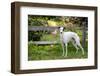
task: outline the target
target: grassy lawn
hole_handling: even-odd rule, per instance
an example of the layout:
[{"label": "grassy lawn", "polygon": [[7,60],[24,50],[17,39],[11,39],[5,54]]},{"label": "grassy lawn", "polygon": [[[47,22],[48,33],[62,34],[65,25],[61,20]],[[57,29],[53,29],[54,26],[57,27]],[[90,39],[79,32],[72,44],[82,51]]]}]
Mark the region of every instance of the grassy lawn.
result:
[{"label": "grassy lawn", "polygon": [[[61,44],[53,45],[46,45],[42,46],[44,45],[39,46],[41,45],[28,44],[28,60],[47,60],[62,59],[78,59],[87,58],[88,56],[88,49],[87,51],[88,47],[88,44],[87,46],[88,42],[88,38],[86,36],[87,41],[85,42],[85,46],[84,51],[85,49],[85,53],[86,54],[82,55],[82,52],[80,48],[77,54],[76,52],[76,48],[70,43],[68,45],[68,56],[67,57],[63,57],[62,54],[62,49]],[[57,35],[55,37],[50,34],[45,34],[42,36],[40,41],[58,41],[59,43],[60,38],[59,40],[60,36],[59,38],[59,33],[57,33]],[[75,33],[76,31],[79,36],[81,41],[82,41],[82,31],[80,30],[76,30]],[[81,43],[82,45],[82,42]]]},{"label": "grassy lawn", "polygon": [[87,51],[88,53],[87,48],[88,48],[86,44],[86,47],[84,48],[85,52],[85,55],[82,55],[82,51],[80,49],[79,51],[76,55],[76,49],[71,45],[73,44],[69,43],[68,48],[68,56],[67,57],[63,57],[62,54],[62,48],[60,44],[56,45],[52,45],[54,46],[50,45],[41,46],[30,44],[28,44],[28,52],[29,50],[28,55],[28,60],[48,60],[61,59],[78,59],[87,58],[88,55],[86,54],[88,54]]}]

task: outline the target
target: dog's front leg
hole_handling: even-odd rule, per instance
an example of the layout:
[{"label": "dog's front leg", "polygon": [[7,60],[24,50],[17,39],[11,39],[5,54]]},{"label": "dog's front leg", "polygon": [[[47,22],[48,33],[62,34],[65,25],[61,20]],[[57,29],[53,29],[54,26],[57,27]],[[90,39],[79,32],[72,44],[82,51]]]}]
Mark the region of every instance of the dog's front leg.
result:
[{"label": "dog's front leg", "polygon": [[63,56],[65,56],[65,52],[64,47],[65,47],[64,43],[61,43],[62,47],[62,52],[63,50],[62,55]]},{"label": "dog's front leg", "polygon": [[66,52],[65,56],[69,56],[68,55],[67,51],[68,52],[67,50],[67,46],[68,44],[67,43],[65,44],[66,48]]}]

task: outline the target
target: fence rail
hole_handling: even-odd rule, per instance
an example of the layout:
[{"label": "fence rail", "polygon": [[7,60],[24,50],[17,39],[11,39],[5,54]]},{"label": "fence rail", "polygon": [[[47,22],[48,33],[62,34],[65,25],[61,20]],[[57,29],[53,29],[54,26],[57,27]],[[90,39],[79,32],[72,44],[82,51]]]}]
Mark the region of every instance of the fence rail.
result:
[{"label": "fence rail", "polygon": [[40,31],[45,30],[49,31],[58,30],[58,27],[51,27],[39,26],[29,26],[28,29],[28,31]]},{"label": "fence rail", "polygon": [[[59,28],[57,27],[53,27],[49,26],[45,27],[47,26],[29,26],[28,29],[28,31],[44,31],[42,30],[46,31],[50,31],[59,30]],[[86,36],[86,34],[88,29],[84,24],[84,27],[76,29],[78,30],[82,30],[82,45],[85,49]],[[32,44],[43,45],[57,44],[59,44],[55,41],[51,42],[52,41],[34,41],[36,42],[31,42]],[[29,41],[29,43],[30,43],[30,42]]]},{"label": "fence rail", "polygon": [[59,42],[55,41],[31,41],[29,42],[28,43],[28,44],[32,44],[41,45],[52,45],[59,44]]},{"label": "fence rail", "polygon": [[[48,31],[59,30],[59,28],[57,27],[45,26],[29,26],[28,29],[28,31],[40,31],[44,30]],[[85,28],[83,27],[81,28],[76,29],[79,30],[85,29],[87,32],[88,28]]]}]

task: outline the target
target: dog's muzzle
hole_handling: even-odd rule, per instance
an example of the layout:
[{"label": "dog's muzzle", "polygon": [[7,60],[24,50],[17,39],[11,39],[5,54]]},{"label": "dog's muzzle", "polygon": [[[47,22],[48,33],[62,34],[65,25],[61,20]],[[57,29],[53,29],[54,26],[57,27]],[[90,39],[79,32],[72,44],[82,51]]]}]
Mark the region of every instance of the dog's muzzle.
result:
[{"label": "dog's muzzle", "polygon": [[60,32],[61,34],[63,33],[61,32]]}]

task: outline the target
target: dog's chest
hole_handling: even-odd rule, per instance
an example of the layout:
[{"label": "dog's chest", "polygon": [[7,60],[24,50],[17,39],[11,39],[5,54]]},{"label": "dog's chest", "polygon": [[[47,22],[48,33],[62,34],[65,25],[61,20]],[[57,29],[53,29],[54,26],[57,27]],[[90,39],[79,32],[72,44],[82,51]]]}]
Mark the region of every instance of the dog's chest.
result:
[{"label": "dog's chest", "polygon": [[66,43],[70,42],[72,39],[74,35],[72,33],[68,32],[69,33],[65,32],[60,35],[62,37],[60,37],[63,42]]}]

